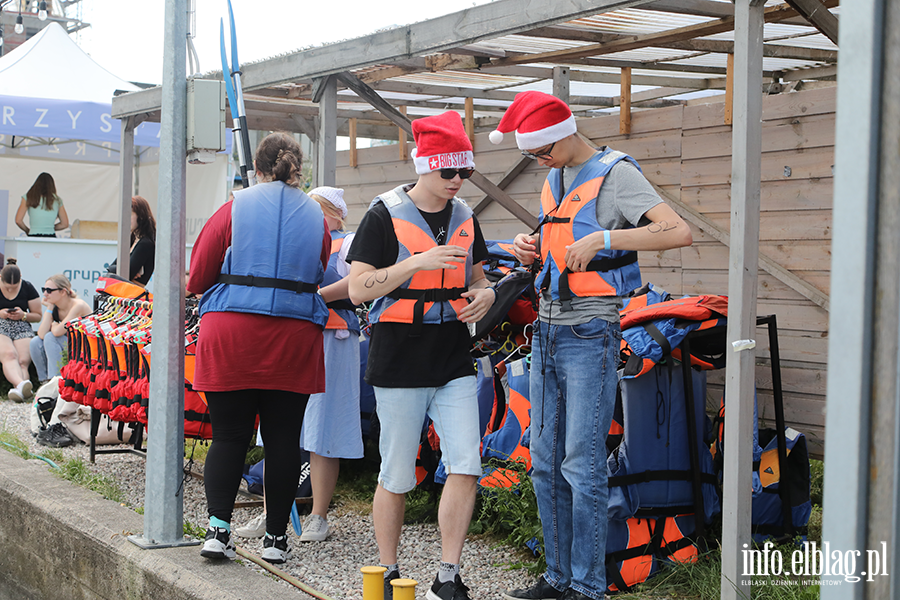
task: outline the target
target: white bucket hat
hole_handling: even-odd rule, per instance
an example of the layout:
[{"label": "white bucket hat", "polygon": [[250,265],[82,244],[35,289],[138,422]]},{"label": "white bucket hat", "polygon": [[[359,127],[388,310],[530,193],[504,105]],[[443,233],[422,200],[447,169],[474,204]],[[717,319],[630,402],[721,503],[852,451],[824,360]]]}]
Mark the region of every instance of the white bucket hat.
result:
[{"label": "white bucket hat", "polygon": [[340,188],[336,188],[327,186],[322,186],[314,189],[308,193],[310,196],[317,195],[329,201],[334,207],[340,211],[342,218],[347,218],[348,210],[346,203],[343,198],[344,190]]}]

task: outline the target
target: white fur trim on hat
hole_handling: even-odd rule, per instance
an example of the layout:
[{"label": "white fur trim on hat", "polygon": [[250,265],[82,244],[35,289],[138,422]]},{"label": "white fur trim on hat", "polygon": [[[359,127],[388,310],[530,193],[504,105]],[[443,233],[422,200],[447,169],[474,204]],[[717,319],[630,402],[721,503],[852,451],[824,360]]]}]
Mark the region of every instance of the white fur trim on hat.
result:
[{"label": "white fur trim on hat", "polygon": [[419,156],[416,154],[412,154],[414,164],[416,168],[416,173],[420,175],[441,169],[452,169],[475,168],[474,155],[472,151],[465,151],[461,152],[454,152],[439,154],[431,156]]},{"label": "white fur trim on hat", "polygon": [[344,190],[340,188],[336,188],[327,186],[322,186],[314,189],[309,192],[308,195],[316,195],[321,197],[331,203],[334,207],[340,211],[342,219],[347,217],[348,211],[347,205],[343,198]]},{"label": "white fur trim on hat", "polygon": [[523,133],[516,131],[516,139],[518,148],[522,150],[527,150],[538,149],[563,139],[577,132],[576,120],[573,114],[567,119],[546,128],[531,132]]}]

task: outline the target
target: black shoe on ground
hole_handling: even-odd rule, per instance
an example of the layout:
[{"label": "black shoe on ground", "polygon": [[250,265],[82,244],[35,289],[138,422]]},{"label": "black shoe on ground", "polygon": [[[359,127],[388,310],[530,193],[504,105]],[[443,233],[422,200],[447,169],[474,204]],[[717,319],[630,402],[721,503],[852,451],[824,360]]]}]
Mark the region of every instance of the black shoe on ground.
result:
[{"label": "black shoe on ground", "polygon": [[213,559],[232,559],[236,557],[236,548],[233,542],[230,532],[224,528],[213,527],[207,529],[205,541],[200,553],[202,557]]},{"label": "black shoe on ground", "polygon": [[530,587],[512,590],[507,590],[502,596],[507,600],[557,600],[565,593],[556,589],[549,584],[542,575],[535,584]]},{"label": "black shoe on ground", "polygon": [[426,600],[471,600],[468,594],[468,587],[463,584],[459,575],[456,575],[453,581],[449,582],[441,583],[437,576],[433,584],[426,594]]},{"label": "black shoe on ground", "polygon": [[401,577],[399,571],[393,571],[385,575],[384,582],[384,600],[393,600],[393,587],[390,582]]},{"label": "black shoe on ground", "polygon": [[60,448],[72,445],[74,443],[74,439],[62,423],[56,423],[37,433],[36,440],[40,445],[57,448]]},{"label": "black shoe on ground", "polygon": [[261,555],[262,559],[272,564],[283,564],[292,557],[292,551],[288,543],[286,534],[284,535],[276,536],[266,533],[263,539],[263,551]]},{"label": "black shoe on ground", "polygon": [[[562,594],[559,600],[593,600],[592,598],[578,591],[571,588],[569,588],[564,592]],[[607,598],[603,594],[602,598]]]}]

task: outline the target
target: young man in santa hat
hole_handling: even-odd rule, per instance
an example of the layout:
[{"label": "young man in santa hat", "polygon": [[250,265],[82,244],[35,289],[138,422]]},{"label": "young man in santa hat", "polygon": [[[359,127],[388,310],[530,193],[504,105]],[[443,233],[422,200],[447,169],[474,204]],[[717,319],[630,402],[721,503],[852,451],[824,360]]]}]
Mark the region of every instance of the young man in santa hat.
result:
[{"label": "young man in santa hat", "polygon": [[577,135],[574,117],[565,102],[541,92],[531,91],[518,94],[490,138],[494,144],[502,141],[502,134],[515,131],[517,144],[524,155],[551,169],[543,188],[541,200],[541,224],[538,234],[517,234],[513,249],[522,264],[542,263],[535,283],[541,294],[539,318],[535,327],[530,374],[530,397],[532,405],[531,446],[533,481],[542,523],[547,571],[533,586],[505,593],[510,600],[602,600],[607,589],[605,567],[608,494],[605,439],[611,423],[617,384],[616,370],[621,336],[618,311],[625,296],[642,285],[636,250],[656,251],[691,245],[692,237],[688,225],[659,198],[633,158],[605,147],[596,150]]},{"label": "young man in santa hat", "polygon": [[416,146],[413,156],[418,179],[415,184],[400,186],[375,198],[361,222],[350,251],[349,296],[354,305],[376,299],[368,316],[373,325],[365,380],[374,387],[381,431],[379,444],[382,461],[373,504],[373,517],[381,564],[385,567],[385,596],[392,598],[391,580],[400,577],[397,552],[405,508],[405,494],[416,486],[415,462],[425,416],[431,417],[440,440],[443,464],[448,474],[438,513],[442,542],[442,557],[437,577],[426,595],[429,600],[469,600],[459,573],[459,560],[475,502],[477,476],[481,476],[480,439],[474,365],[469,352],[471,345],[468,325],[479,321],[492,305],[496,297],[480,266],[488,253],[478,222],[467,205],[455,196],[474,170],[473,150],[457,112],[449,112],[413,121],[412,128]]}]

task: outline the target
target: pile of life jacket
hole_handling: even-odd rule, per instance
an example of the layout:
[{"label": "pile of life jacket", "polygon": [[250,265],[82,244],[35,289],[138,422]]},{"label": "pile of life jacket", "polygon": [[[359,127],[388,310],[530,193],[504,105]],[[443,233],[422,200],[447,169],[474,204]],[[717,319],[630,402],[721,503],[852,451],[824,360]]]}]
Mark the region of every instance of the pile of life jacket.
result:
[{"label": "pile of life jacket", "polygon": [[[86,317],[67,322],[69,362],[61,369],[60,395],[63,399],[86,405],[118,422],[147,424],[151,351],[152,304],[145,289],[133,284],[101,277],[97,299],[97,310]],[[211,440],[212,432],[205,397],[192,388],[195,360],[194,352],[199,324],[195,303],[189,302],[185,322],[186,355],[185,360],[185,436]]]},{"label": "pile of life jacket", "polygon": [[[812,508],[810,493],[811,480],[809,456],[805,435],[791,428],[785,426],[786,458],[787,473],[782,473],[779,457],[777,430],[773,428],[758,429],[758,401],[754,396],[753,436],[752,495],[751,529],[754,541],[761,543],[771,538],[781,541],[793,539],[797,534],[805,539]],[[710,448],[713,456],[716,472],[721,480],[723,471],[724,431],[725,406],[723,397],[714,424],[715,438]],[[790,523],[785,523],[784,501],[782,494],[786,491],[790,508],[789,513]]]},{"label": "pile of life jacket", "polygon": [[[718,483],[709,446],[712,426],[705,413],[706,397],[706,370],[724,367],[724,340],[727,312],[727,299],[721,296],[700,296],[675,299],[657,286],[648,283],[629,298],[620,313],[622,337],[619,387],[611,432],[607,440],[609,484],[609,522],[606,556],[608,593],[625,592],[655,573],[667,562],[694,562],[698,558],[702,542],[696,539],[696,508],[690,459],[691,443],[699,458],[701,489],[704,523],[709,523],[720,510]],[[708,335],[692,341],[689,372],[692,390],[692,411],[688,409],[683,370],[681,344],[690,332],[709,329]],[[693,422],[694,440],[689,434],[689,423]]]}]

